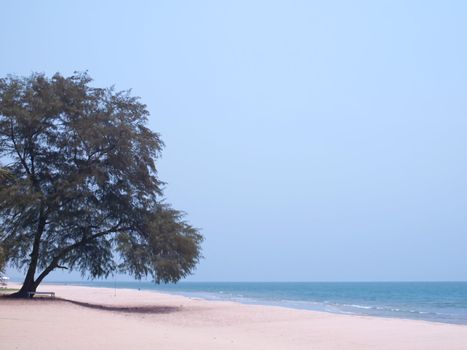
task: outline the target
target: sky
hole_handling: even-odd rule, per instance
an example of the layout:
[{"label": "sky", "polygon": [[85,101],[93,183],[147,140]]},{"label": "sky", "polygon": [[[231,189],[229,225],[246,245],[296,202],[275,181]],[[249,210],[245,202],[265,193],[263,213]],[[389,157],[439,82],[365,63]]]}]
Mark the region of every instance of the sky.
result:
[{"label": "sky", "polygon": [[[296,1],[246,0],[224,1],[2,1],[0,28],[0,75],[28,75],[34,72],[69,75],[76,71],[88,71],[97,87],[115,86],[118,91],[130,89],[150,110],[149,128],[160,133],[166,145],[159,163],[160,178],[166,182],[166,201],[187,212],[187,220],[204,233],[203,259],[189,281],[386,281],[467,280],[467,1]],[[48,280],[77,279],[80,275],[56,273]],[[10,276],[19,277],[20,273],[9,269]]]}]

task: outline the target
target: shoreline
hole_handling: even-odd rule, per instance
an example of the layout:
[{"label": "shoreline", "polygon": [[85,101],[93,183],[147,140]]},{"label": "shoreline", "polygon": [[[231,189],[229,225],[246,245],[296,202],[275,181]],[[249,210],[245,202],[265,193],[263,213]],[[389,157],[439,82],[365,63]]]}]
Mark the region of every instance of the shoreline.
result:
[{"label": "shoreline", "polygon": [[126,350],[130,348],[152,349],[156,346],[160,349],[176,349],[197,348],[205,350],[224,349],[355,349],[467,349],[467,326],[426,321],[354,315],[335,314],[327,312],[294,309],[278,306],[265,306],[226,301],[213,301],[145,290],[117,289],[117,296],[111,288],[64,285],[50,283],[39,286],[39,291],[55,291],[58,300],[0,300],[0,337],[3,349],[98,349],[109,348]]},{"label": "shoreline", "polygon": [[[272,300],[250,297],[222,297],[214,292],[207,292],[170,290],[147,288],[144,286],[140,290],[151,292],[186,297],[192,299],[200,299],[215,302],[223,301],[237,303],[244,305],[252,305],[272,307],[279,307],[289,309],[328,313],[338,315],[359,316],[392,319],[408,320],[467,326],[465,320],[460,321],[448,320],[441,320],[433,318],[421,317],[412,317],[401,315],[373,314],[368,313],[361,310],[371,309],[373,306],[363,305],[351,305],[335,303],[330,303],[326,305],[322,302],[302,300]],[[59,282],[46,282],[42,285],[73,286],[95,288],[106,288],[114,290],[111,281],[105,282],[101,285],[90,282],[83,281]],[[345,311],[338,308],[347,306],[357,307],[359,310]],[[126,289],[131,290],[139,290],[139,288],[129,288],[124,286],[120,286],[115,289],[120,290]],[[311,304],[320,305],[320,307],[306,307],[305,304]],[[248,282],[222,282],[227,284],[232,283],[250,283]],[[334,310],[328,310],[322,308],[329,307],[334,308]],[[409,311],[421,314],[426,313],[419,311]],[[412,283],[410,282],[389,282],[392,283]],[[439,283],[437,282],[421,282],[424,283]],[[207,282],[193,282],[203,284]],[[460,283],[467,283],[463,281]]]}]

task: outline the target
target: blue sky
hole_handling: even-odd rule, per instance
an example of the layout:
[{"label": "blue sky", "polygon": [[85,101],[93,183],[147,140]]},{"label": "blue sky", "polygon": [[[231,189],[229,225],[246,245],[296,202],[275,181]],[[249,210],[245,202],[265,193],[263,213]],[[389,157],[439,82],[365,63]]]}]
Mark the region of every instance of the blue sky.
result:
[{"label": "blue sky", "polygon": [[[131,89],[151,111],[150,127],[160,133],[167,146],[159,163],[161,179],[167,182],[167,201],[188,213],[188,220],[204,232],[204,257],[191,281],[268,281],[467,280],[467,44],[467,2],[456,1],[171,1],[12,1],[3,3],[0,27],[0,75],[26,75],[36,71],[49,74],[88,70],[98,87],[115,85],[118,90]],[[76,275],[55,274],[51,279],[76,279]]]}]

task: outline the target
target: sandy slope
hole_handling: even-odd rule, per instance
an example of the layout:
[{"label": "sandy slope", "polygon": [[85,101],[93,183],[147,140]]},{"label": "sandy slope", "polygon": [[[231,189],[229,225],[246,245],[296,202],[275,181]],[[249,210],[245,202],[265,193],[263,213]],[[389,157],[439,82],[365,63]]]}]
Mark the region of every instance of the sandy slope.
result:
[{"label": "sandy slope", "polygon": [[115,297],[113,289],[45,285],[40,289],[56,291],[58,297],[80,302],[92,304],[85,306],[60,300],[52,301],[39,300],[35,301],[0,300],[0,350],[17,349],[90,349],[204,349],[368,349],[467,349],[467,326],[450,325],[417,321],[341,315],[265,306],[244,305],[230,302],[207,301],[145,291],[127,290],[118,290]]}]

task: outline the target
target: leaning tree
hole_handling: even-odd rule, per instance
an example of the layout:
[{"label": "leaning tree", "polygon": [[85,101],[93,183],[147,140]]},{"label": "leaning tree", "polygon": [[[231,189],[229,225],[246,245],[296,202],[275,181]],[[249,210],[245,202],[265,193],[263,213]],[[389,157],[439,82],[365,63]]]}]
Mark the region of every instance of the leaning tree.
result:
[{"label": "leaning tree", "polygon": [[103,89],[90,86],[91,78],[85,73],[77,73],[69,78],[56,73],[51,79],[42,74],[33,74],[25,78],[9,76],[0,80],[0,160],[5,164],[4,169],[10,176],[0,176],[0,241],[10,265],[25,270],[24,282],[16,297],[28,297],[51,271],[58,268],[76,270],[93,278],[106,276],[117,271],[132,274],[136,279],[150,275],[156,282],[175,282],[192,272],[200,257],[201,234],[185,221],[183,213],[172,208],[164,202],[162,190],[163,183],[158,179],[156,161],[163,145],[158,134],[145,127],[149,113],[145,106],[127,92],[117,92],[111,88]]}]

